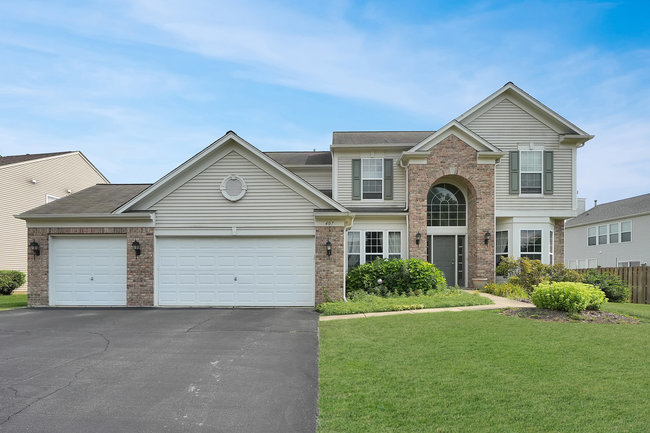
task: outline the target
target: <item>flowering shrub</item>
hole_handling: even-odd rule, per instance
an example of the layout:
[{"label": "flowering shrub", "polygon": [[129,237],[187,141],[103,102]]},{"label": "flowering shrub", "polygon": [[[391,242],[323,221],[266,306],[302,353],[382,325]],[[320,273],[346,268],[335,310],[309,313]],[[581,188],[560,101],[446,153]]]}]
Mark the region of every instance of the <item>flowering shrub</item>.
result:
[{"label": "flowering shrub", "polygon": [[549,282],[540,284],[534,288],[531,298],[533,303],[540,308],[571,312],[578,312],[586,309],[599,310],[602,304],[606,302],[605,294],[600,290],[591,285],[582,283],[570,282]]},{"label": "flowering shrub", "polygon": [[438,291],[446,288],[446,282],[442,273],[433,264],[417,259],[400,260],[394,259],[378,259],[373,262],[358,266],[350,270],[346,277],[346,287],[348,292],[358,291],[383,296],[391,294],[421,295],[433,291]]}]

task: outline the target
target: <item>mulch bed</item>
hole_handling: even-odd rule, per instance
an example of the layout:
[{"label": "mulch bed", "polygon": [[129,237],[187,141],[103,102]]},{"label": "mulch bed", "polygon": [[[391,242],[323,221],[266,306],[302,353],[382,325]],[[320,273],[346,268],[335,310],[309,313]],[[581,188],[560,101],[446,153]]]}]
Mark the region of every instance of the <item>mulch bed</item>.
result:
[{"label": "mulch bed", "polygon": [[614,313],[602,311],[585,311],[578,313],[570,313],[559,311],[536,308],[513,308],[503,310],[501,314],[517,317],[550,322],[580,322],[618,324],[639,324],[638,320],[634,318]]}]

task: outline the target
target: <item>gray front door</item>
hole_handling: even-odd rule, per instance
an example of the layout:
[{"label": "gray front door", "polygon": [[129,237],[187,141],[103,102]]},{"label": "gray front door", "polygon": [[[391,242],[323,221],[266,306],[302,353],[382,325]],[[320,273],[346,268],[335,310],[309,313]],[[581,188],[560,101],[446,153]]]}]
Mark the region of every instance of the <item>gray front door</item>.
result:
[{"label": "gray front door", "polygon": [[453,286],[456,285],[455,259],[455,242],[456,236],[450,235],[452,236],[431,236],[431,261],[438,269],[442,271],[449,286]]}]

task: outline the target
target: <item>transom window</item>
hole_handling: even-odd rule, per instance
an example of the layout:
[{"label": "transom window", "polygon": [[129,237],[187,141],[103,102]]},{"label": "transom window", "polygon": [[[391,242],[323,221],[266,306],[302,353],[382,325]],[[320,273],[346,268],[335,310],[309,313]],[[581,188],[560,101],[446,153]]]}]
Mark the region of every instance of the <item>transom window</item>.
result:
[{"label": "transom window", "polygon": [[349,231],[347,234],[347,270],[364,263],[369,263],[377,259],[387,258],[390,259],[399,259],[402,257],[401,252],[401,232],[397,231]]},{"label": "transom window", "polygon": [[543,159],[543,151],[520,151],[520,158],[521,194],[542,194]]},{"label": "transom window", "polygon": [[466,226],[466,202],[463,193],[455,185],[443,183],[432,187],[429,191],[427,201],[427,222],[428,226]]},{"label": "transom window", "polygon": [[607,224],[591,227],[588,228],[588,246],[611,244],[622,242],[631,242],[631,233],[632,229],[630,220],[625,222]]},{"label": "transom window", "polygon": [[384,166],[383,159],[379,158],[380,159],[362,159],[361,162],[362,183],[361,181],[363,199],[383,199],[383,170]]},{"label": "transom window", "polygon": [[542,230],[521,230],[520,235],[521,235],[520,250],[520,257],[526,257],[532,259],[541,260],[542,256]]}]

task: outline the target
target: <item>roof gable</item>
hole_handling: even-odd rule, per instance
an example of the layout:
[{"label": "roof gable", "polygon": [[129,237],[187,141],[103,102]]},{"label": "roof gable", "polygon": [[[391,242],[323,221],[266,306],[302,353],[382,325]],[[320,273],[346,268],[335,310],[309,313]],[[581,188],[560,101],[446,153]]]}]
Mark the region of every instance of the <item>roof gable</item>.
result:
[{"label": "roof gable", "polygon": [[580,226],[590,224],[597,224],[601,222],[617,219],[625,218],[639,215],[650,214],[650,193],[642,195],[598,205],[567,221],[565,225],[567,228]]},{"label": "roof gable", "polygon": [[453,120],[446,125],[420,142],[405,153],[427,152],[433,147],[451,135],[455,135],[464,141],[478,152],[490,152],[501,153],[500,149],[490,143],[457,121]]},{"label": "roof gable", "polygon": [[344,207],[324,194],[243,139],[230,130],[222,137],[189,159],[156,182],[144,191],[117,209],[114,213],[122,213],[129,210],[136,210],[148,209],[194,177],[234,150],[278,180],[286,185],[311,202],[318,208],[333,208],[343,212],[347,211]]}]

